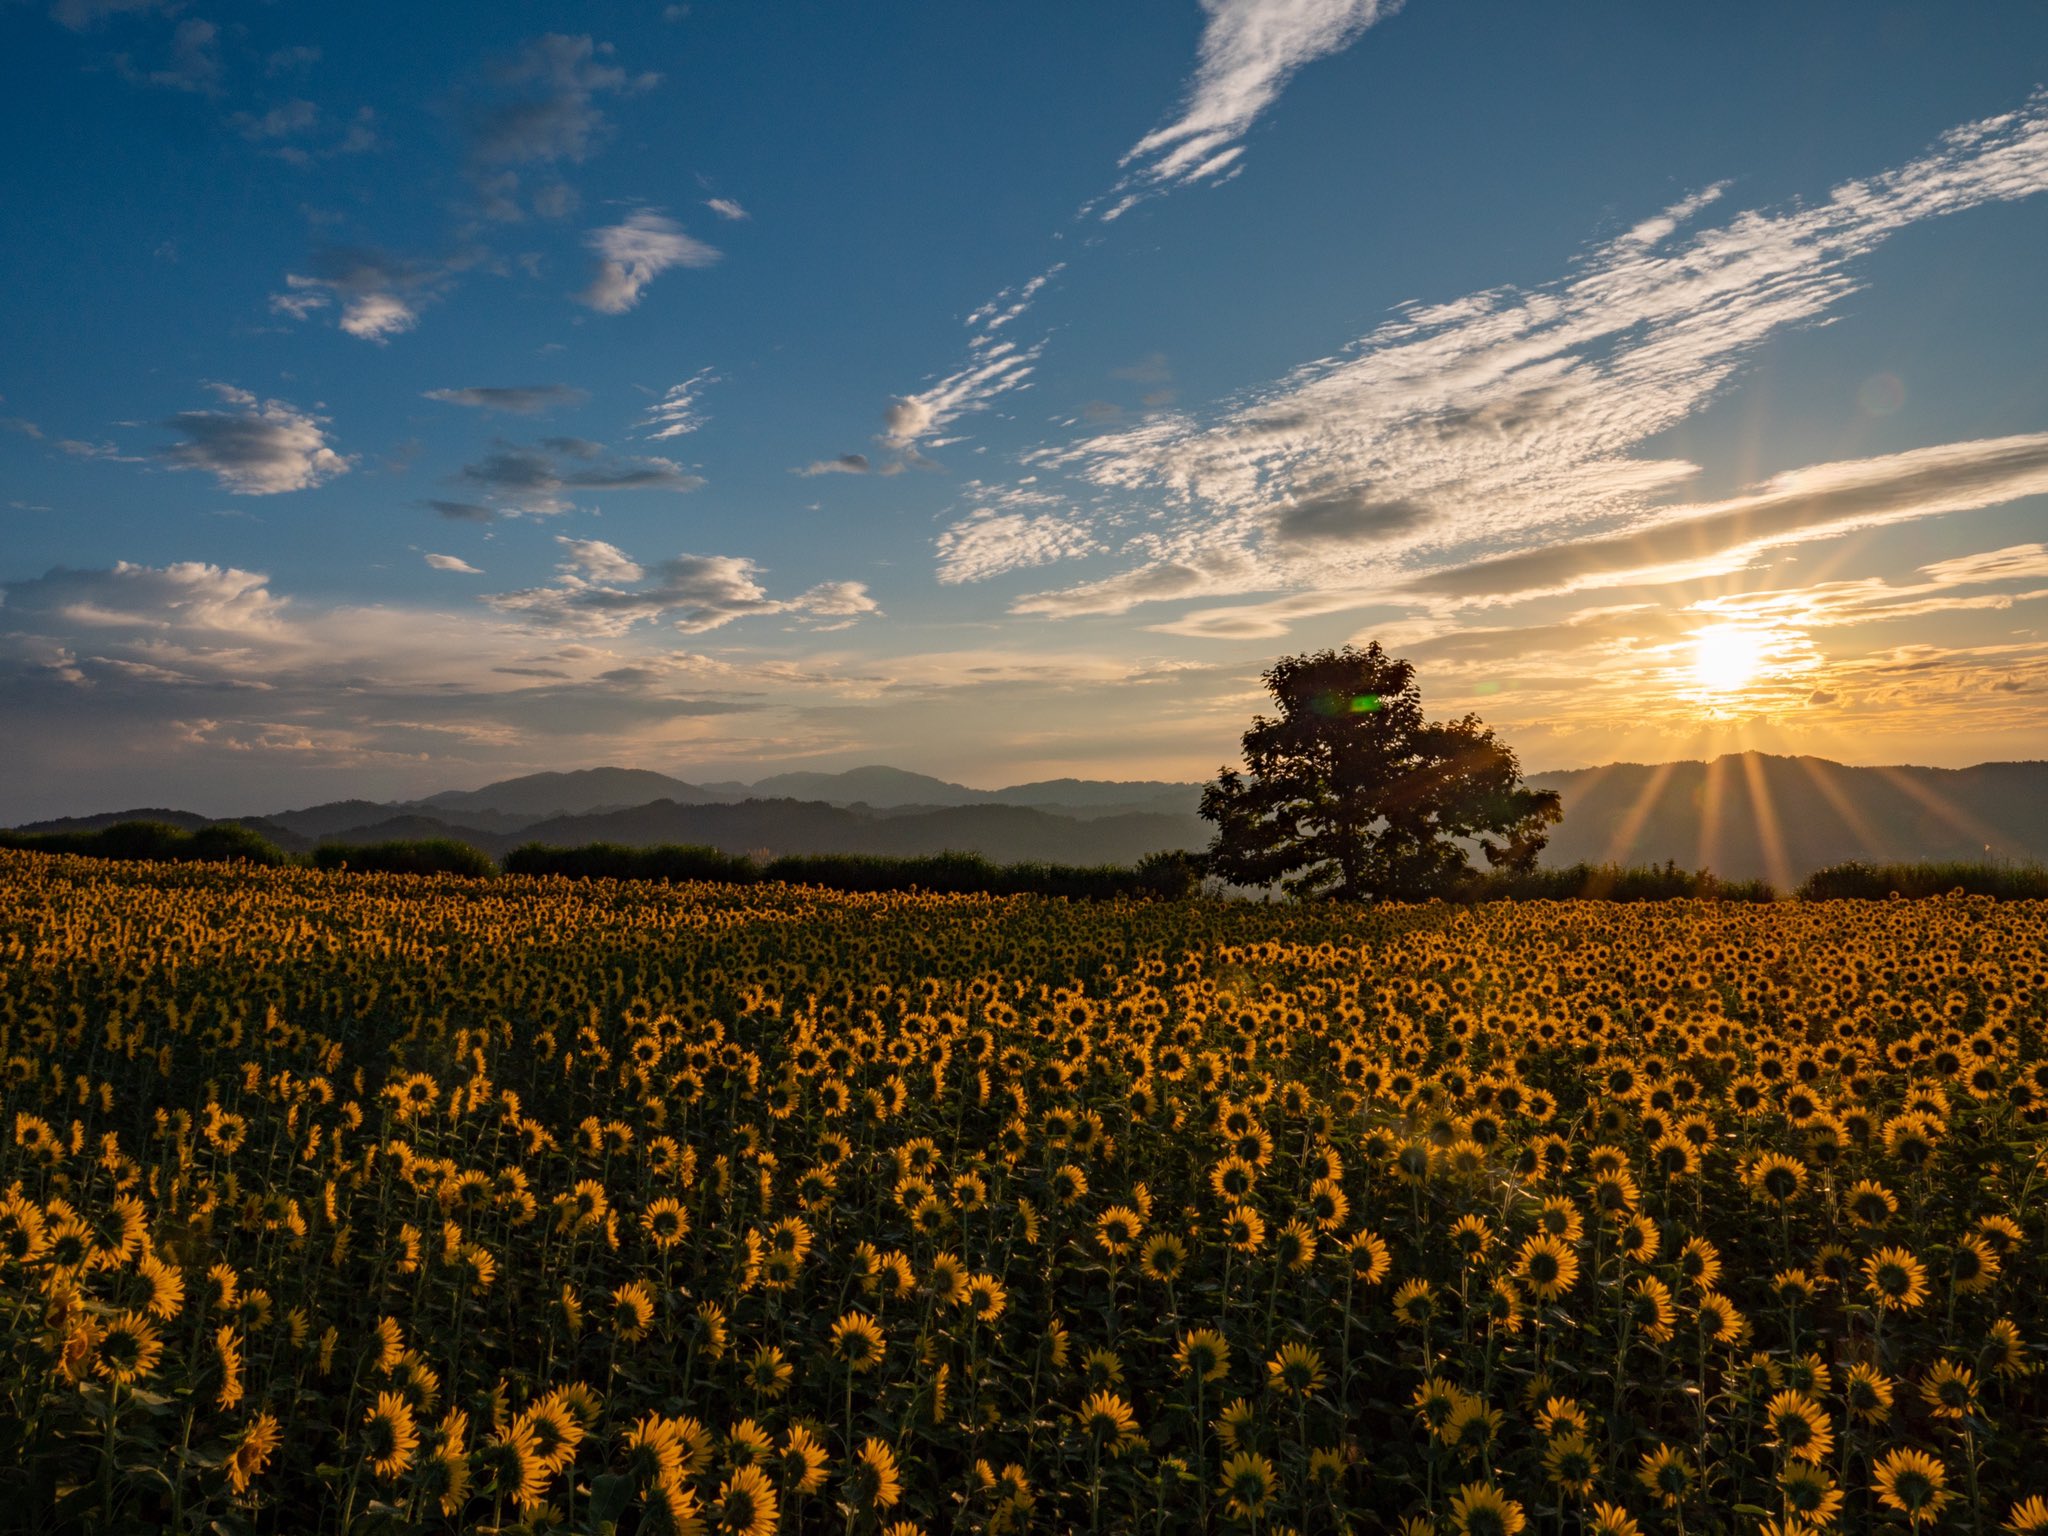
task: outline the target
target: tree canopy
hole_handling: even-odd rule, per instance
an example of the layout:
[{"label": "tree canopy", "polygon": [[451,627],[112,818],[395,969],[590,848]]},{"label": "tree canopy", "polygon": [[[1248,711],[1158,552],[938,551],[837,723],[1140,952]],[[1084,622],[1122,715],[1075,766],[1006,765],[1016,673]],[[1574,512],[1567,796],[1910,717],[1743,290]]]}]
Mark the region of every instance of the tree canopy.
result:
[{"label": "tree canopy", "polygon": [[1204,792],[1199,813],[1218,827],[1206,861],[1210,872],[1236,884],[1281,886],[1303,897],[1420,899],[1451,894],[1472,871],[1462,842],[1476,845],[1493,869],[1530,869],[1562,812],[1556,792],[1527,788],[1514,753],[1473,715],[1446,722],[1425,722],[1413,666],[1374,644],[1283,658],[1262,676],[1280,712],[1256,717],[1242,738],[1246,771],[1224,768]]}]

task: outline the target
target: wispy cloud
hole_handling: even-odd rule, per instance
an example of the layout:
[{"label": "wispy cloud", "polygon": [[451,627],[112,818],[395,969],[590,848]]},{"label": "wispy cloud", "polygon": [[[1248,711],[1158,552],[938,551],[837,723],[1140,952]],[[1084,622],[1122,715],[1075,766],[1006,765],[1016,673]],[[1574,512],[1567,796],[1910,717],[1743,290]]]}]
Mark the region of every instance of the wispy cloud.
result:
[{"label": "wispy cloud", "polygon": [[573,437],[551,437],[531,446],[500,441],[488,455],[461,468],[459,481],[496,497],[496,510],[542,515],[568,511],[572,504],[560,495],[565,491],[597,491],[612,492],[653,490],[685,492],[699,488],[705,481],[671,459],[658,456],[617,455],[597,443]]},{"label": "wispy cloud", "polygon": [[1066,470],[1119,503],[1156,496],[1164,514],[1125,550],[1145,563],[1125,577],[1024,600],[1019,612],[1114,612],[1159,597],[1327,587],[1383,588],[1431,569],[1580,536],[1592,528],[1627,534],[1689,512],[1659,505],[1697,472],[1684,460],[1637,456],[1639,446],[1689,418],[1726,388],[1761,342],[1790,328],[1822,321],[1860,286],[1854,265],[1900,229],[1934,218],[2048,189],[2048,92],[2016,111],[1956,128],[1923,156],[1882,175],[1837,186],[1824,200],[1779,211],[1746,213],[1682,239],[1679,223],[1712,203],[1698,194],[1595,249],[1565,277],[1536,289],[1497,288],[1404,312],[1333,357],[1316,360],[1204,418],[1180,411],[1031,456],[1034,469]]},{"label": "wispy cloud", "polygon": [[698,431],[707,419],[699,406],[699,396],[720,379],[709,367],[700,369],[684,381],[669,388],[641,421],[644,438],[656,441],[679,437]]},{"label": "wispy cloud", "polygon": [[745,221],[751,218],[750,213],[738,202],[727,198],[715,197],[705,201],[704,205],[720,217],[729,221]]},{"label": "wispy cloud", "polygon": [[270,495],[312,488],[347,471],[350,462],[326,443],[323,419],[280,400],[261,400],[232,386],[215,385],[213,389],[231,409],[183,411],[163,422],[166,427],[181,434],[184,440],[165,449],[163,456],[173,468],[205,470],[221,484],[237,495]]},{"label": "wispy cloud", "polygon": [[481,570],[459,557],[436,553],[423,553],[423,558],[426,564],[433,569],[445,572],[478,575],[485,574]]},{"label": "wispy cloud", "polygon": [[583,390],[557,384],[524,386],[478,386],[443,388],[425,391],[422,398],[491,411],[524,415],[539,414],[556,407],[581,403],[587,396]]},{"label": "wispy cloud", "polygon": [[1370,26],[1400,9],[1400,0],[1203,0],[1209,16],[1199,45],[1198,64],[1178,115],[1140,140],[1121,159],[1127,173],[1110,195],[1099,217],[1113,221],[1149,192],[1216,179],[1236,169],[1243,151],[1243,139],[1259,116],[1273,104],[1288,81],[1304,65],[1348,47]]},{"label": "wispy cloud", "polygon": [[627,312],[638,303],[646,286],[663,272],[675,267],[702,268],[717,262],[720,253],[712,247],[685,234],[673,220],[643,209],[619,224],[595,229],[586,236],[586,244],[600,259],[591,283],[577,296],[580,302],[602,313],[615,314]]}]

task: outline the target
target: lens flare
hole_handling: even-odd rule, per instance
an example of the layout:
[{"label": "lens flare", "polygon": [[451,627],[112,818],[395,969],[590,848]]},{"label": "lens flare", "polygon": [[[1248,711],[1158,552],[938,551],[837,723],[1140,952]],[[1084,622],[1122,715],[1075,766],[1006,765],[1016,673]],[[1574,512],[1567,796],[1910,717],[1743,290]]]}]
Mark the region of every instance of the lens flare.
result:
[{"label": "lens flare", "polygon": [[1716,626],[1693,634],[1694,651],[1692,665],[1694,679],[1701,691],[1711,694],[1739,693],[1756,679],[1765,662],[1764,637],[1756,631],[1737,626]]}]

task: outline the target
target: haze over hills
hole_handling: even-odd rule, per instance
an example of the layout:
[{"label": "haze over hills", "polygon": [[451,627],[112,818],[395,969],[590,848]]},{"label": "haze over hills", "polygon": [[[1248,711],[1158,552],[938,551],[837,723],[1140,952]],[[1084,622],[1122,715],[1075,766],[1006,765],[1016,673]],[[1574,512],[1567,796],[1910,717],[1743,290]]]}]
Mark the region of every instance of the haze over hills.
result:
[{"label": "haze over hills", "polygon": [[[291,849],[433,837],[454,837],[498,857],[521,843],[696,843],[735,853],[926,853],[962,849],[1005,862],[1130,863],[1154,851],[1204,848],[1214,830],[1196,815],[1200,784],[1059,779],[985,791],[879,764],[838,773],[781,773],[756,782],[690,781],[644,770],[611,768],[531,775],[400,803],[348,800],[236,820]],[[1880,861],[1983,859],[2048,862],[2048,762],[1989,763],[1963,769],[1850,767],[1814,758],[1742,754],[1713,760],[1537,773],[1528,782],[1560,791],[1565,811],[1542,862],[1675,863],[1735,879],[1764,878],[1787,887],[1822,866],[1858,858]],[[210,818],[152,808],[31,824],[26,831],[85,830],[122,820],[151,819],[197,828]]]}]

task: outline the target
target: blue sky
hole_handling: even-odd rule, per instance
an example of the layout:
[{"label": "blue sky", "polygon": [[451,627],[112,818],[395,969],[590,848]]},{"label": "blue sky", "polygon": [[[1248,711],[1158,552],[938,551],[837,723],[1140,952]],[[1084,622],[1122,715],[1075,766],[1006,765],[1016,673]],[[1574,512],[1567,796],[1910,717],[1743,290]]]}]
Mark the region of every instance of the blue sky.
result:
[{"label": "blue sky", "polygon": [[420,792],[538,769],[620,762],[717,777],[885,760],[988,786],[1054,775],[1201,778],[1230,756],[1275,656],[1375,637],[1418,661],[1428,704],[1497,723],[1532,768],[1761,748],[1871,763],[2039,757],[2048,738],[2048,284],[2048,13],[2038,4],[1771,7],[1336,0],[428,7],[18,0],[0,7],[0,205],[0,729],[12,743],[0,818],[159,802],[218,812]]}]

